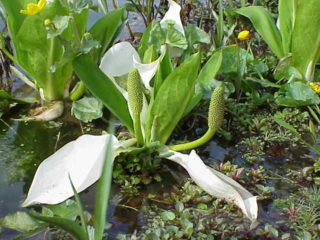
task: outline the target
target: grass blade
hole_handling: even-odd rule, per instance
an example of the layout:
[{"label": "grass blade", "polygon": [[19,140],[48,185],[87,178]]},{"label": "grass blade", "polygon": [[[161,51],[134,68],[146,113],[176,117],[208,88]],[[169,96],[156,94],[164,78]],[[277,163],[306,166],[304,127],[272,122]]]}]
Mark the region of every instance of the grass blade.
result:
[{"label": "grass blade", "polygon": [[111,185],[112,178],[113,160],[112,139],[110,135],[107,139],[104,162],[101,177],[97,183],[96,193],[95,197],[94,222],[94,240],[100,240],[103,238],[103,234],[105,227],[106,218],[108,202]]}]

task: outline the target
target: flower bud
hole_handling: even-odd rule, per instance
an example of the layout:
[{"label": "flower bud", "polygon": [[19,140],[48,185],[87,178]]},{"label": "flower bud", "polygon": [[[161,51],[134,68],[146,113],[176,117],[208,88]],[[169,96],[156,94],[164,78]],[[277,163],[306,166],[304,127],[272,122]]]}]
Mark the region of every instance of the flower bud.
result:
[{"label": "flower bud", "polygon": [[240,41],[244,41],[250,39],[251,35],[249,31],[248,30],[244,30],[240,32],[237,37]]},{"label": "flower bud", "polygon": [[50,19],[45,19],[44,21],[44,25],[47,27],[49,27],[52,23]]}]

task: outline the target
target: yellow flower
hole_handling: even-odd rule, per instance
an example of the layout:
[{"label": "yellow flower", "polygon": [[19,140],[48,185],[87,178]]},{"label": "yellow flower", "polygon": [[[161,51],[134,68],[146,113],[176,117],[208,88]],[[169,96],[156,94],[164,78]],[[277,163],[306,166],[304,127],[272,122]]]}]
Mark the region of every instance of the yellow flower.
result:
[{"label": "yellow flower", "polygon": [[28,3],[26,9],[20,10],[20,13],[23,14],[29,15],[32,16],[38,14],[44,7],[46,3],[46,0],[39,0],[39,2],[37,4],[33,3]]},{"label": "yellow flower", "polygon": [[315,92],[315,93],[320,94],[320,84],[318,83],[310,82],[312,83],[309,83],[310,88]]},{"label": "yellow flower", "polygon": [[244,41],[249,39],[251,36],[250,32],[248,30],[244,30],[240,32],[237,37],[240,41]]}]

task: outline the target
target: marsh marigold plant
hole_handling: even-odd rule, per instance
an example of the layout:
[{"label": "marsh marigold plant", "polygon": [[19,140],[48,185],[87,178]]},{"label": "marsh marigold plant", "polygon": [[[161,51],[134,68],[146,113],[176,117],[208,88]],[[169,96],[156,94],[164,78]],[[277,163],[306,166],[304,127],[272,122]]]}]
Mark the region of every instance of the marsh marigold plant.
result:
[{"label": "marsh marigold plant", "polygon": [[44,8],[46,4],[46,0],[39,0],[39,2],[37,4],[33,3],[28,3],[26,7],[26,9],[24,9],[20,10],[20,13],[23,14],[32,16],[37,14]]}]

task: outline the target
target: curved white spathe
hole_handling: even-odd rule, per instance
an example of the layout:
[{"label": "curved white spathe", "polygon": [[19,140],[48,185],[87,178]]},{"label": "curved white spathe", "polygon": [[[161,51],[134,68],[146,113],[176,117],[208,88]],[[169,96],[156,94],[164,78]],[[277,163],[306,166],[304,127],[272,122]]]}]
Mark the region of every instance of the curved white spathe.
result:
[{"label": "curved white spathe", "polygon": [[254,196],[234,180],[211,168],[206,166],[193,149],[190,154],[184,154],[172,151],[168,151],[174,154],[166,159],[168,159],[173,161],[184,167],[186,169],[193,181],[209,194],[215,197],[224,199],[230,202],[235,204],[242,210],[243,214],[247,217],[253,222],[257,219],[257,215],[258,209],[256,197]]},{"label": "curved white spathe", "polygon": [[115,81],[114,77],[118,77],[127,74],[132,68],[136,68],[139,72],[141,79],[143,83],[147,89],[151,90],[150,83],[151,80],[155,74],[158,68],[161,58],[160,56],[156,61],[146,64],[142,64],[139,55],[131,44],[127,42],[120,42],[111,47],[105,54],[101,60],[100,69],[110,78],[120,91],[125,97],[127,100],[127,95],[126,91],[119,86]]},{"label": "curved white spathe", "polygon": [[184,28],[183,27],[180,16],[181,6],[175,2],[171,0],[167,0],[169,1],[169,9],[166,13],[162,20],[161,19],[160,23],[166,22],[164,21],[170,20],[174,22],[174,28],[178,31],[185,36]]},{"label": "curved white spathe", "polygon": [[74,195],[72,189],[69,178],[69,174],[77,192],[81,192],[99,179],[101,174],[105,152],[105,148],[108,136],[112,136],[112,148],[114,152],[120,145],[115,136],[107,134],[99,136],[87,135],[80,136],[79,138],[67,144],[60,149],[41,163],[37,170],[27,196],[27,199],[21,204],[24,207],[36,204],[56,204],[60,203]]}]

